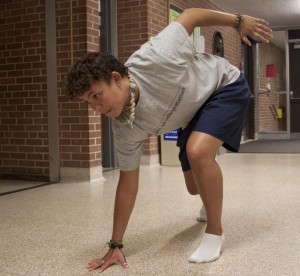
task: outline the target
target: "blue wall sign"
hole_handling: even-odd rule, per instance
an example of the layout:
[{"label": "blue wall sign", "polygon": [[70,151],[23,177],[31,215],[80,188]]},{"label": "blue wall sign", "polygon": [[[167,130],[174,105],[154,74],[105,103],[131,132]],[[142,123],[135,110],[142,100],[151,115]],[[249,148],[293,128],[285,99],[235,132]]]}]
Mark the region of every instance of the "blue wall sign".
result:
[{"label": "blue wall sign", "polygon": [[177,129],[172,131],[171,131],[164,134],[164,140],[169,141],[177,141],[178,137],[178,131]]}]

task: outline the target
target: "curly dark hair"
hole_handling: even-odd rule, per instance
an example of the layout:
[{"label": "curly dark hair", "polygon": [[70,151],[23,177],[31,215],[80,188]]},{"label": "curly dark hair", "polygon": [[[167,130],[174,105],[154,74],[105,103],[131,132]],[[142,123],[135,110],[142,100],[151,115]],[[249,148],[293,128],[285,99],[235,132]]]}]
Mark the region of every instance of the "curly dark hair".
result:
[{"label": "curly dark hair", "polygon": [[110,53],[95,52],[91,52],[84,57],[80,59],[74,63],[66,76],[64,86],[65,93],[72,99],[82,96],[90,88],[92,81],[104,81],[108,84],[110,83],[112,76],[112,71],[117,71],[123,77],[128,76],[128,68]]}]

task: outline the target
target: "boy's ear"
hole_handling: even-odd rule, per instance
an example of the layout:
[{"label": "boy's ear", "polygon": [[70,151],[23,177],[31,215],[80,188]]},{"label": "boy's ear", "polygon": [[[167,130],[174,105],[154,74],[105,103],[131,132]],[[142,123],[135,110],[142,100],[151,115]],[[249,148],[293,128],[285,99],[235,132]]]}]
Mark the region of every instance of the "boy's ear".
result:
[{"label": "boy's ear", "polygon": [[118,85],[119,83],[122,79],[122,77],[119,72],[115,71],[112,71],[112,80],[114,80]]}]

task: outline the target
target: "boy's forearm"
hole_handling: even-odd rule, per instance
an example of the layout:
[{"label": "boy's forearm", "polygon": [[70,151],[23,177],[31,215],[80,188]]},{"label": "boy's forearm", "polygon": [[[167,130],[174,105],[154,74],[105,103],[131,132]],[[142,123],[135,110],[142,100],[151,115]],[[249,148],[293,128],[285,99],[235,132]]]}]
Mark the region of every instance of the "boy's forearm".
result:
[{"label": "boy's forearm", "polygon": [[214,26],[234,26],[236,19],[236,15],[217,11],[205,9],[197,8],[192,8],[184,10],[184,11],[176,20],[184,25],[190,34],[194,29],[195,27]]},{"label": "boy's forearm", "polygon": [[226,26],[235,27],[239,35],[245,44],[251,46],[251,42],[247,39],[247,35],[255,36],[259,40],[267,44],[272,37],[272,30],[268,27],[269,23],[263,19],[253,17],[245,15],[244,16],[232,14],[211,10],[196,8],[192,8],[184,11],[176,20],[177,22],[181,23],[186,30],[191,35],[195,27],[210,26]]},{"label": "boy's forearm", "polygon": [[134,206],[138,189],[139,169],[128,172],[120,171],[120,177],[116,194],[115,202],[114,217],[113,229],[112,240],[122,240],[128,224],[128,222]]},{"label": "boy's forearm", "polygon": [[183,11],[189,14],[186,16],[188,16],[196,18],[194,19],[197,23],[198,26],[234,26],[236,19],[236,15],[213,10],[202,9],[198,8],[193,8]]}]

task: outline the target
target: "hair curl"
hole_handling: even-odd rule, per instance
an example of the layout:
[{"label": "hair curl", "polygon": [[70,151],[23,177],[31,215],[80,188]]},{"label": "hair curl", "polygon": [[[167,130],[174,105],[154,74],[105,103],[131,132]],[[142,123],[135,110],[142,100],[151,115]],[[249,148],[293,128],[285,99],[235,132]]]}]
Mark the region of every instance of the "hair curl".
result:
[{"label": "hair curl", "polygon": [[108,53],[95,52],[91,52],[84,57],[75,62],[69,71],[65,78],[65,82],[64,87],[65,93],[72,99],[82,96],[90,88],[92,81],[105,81],[106,83],[110,83],[112,76],[112,71],[116,71],[123,77],[128,76],[128,71],[127,67],[123,64],[116,58],[112,55]]}]

